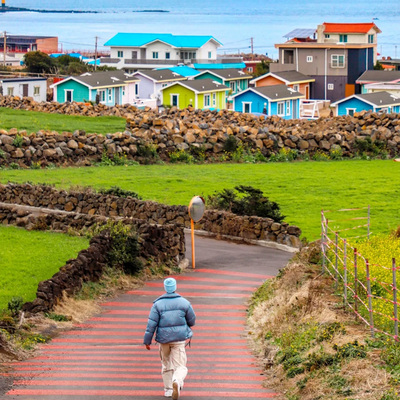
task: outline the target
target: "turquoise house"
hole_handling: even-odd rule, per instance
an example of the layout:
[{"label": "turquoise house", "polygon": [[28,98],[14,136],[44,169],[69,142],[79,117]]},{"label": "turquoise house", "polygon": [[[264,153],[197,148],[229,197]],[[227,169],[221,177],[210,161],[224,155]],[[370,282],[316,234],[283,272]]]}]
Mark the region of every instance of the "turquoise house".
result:
[{"label": "turquoise house", "polygon": [[336,116],[347,115],[354,115],[354,113],[364,111],[369,111],[387,113],[400,113],[400,98],[384,91],[382,92],[377,92],[353,95],[333,103],[331,106],[336,108]]},{"label": "turquoise house", "polygon": [[300,112],[300,99],[305,98],[305,95],[290,88],[283,84],[254,88],[250,88],[233,96],[233,109],[236,111],[245,113],[270,115],[276,115],[284,119],[295,119],[299,118]]},{"label": "turquoise house", "polygon": [[191,78],[196,80],[201,79],[211,79],[226,86],[227,86],[231,89],[227,91],[227,96],[228,103],[232,104],[232,96],[233,96],[249,88],[249,82],[252,78],[252,76],[247,74],[240,70],[231,68],[229,69],[211,70],[207,70],[203,71]]},{"label": "turquoise house", "polygon": [[96,101],[97,96],[100,103],[109,106],[113,106],[119,104],[131,103],[129,93],[135,91],[129,87],[139,84],[139,79],[131,76],[122,71],[107,71],[103,72],[86,73],[80,76],[71,76],[52,85],[54,101],[61,103],[68,102],[85,102]]}]

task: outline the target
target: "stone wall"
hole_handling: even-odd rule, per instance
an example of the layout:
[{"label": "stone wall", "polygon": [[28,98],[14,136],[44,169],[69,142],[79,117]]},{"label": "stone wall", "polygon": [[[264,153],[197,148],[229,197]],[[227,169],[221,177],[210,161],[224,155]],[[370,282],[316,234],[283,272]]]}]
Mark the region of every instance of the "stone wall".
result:
[{"label": "stone wall", "polygon": [[[107,217],[120,217],[144,220],[151,224],[156,224],[160,225],[171,224],[183,227],[190,227],[190,220],[188,214],[188,208],[184,206],[170,206],[148,201],[100,194],[91,191],[81,192],[69,192],[62,190],[58,190],[50,186],[35,186],[27,184],[0,185],[0,202],[24,205],[76,212],[91,215]],[[238,216],[232,213],[215,210],[207,210],[202,220],[195,224],[196,229],[203,230],[216,235],[256,240],[267,240],[294,247],[301,247],[300,239],[301,231],[298,227],[283,223],[276,223],[272,219],[248,216]]]},{"label": "stone wall", "polygon": [[[154,161],[154,154],[161,159],[168,162],[172,153],[182,150],[195,154],[201,152],[205,160],[214,160],[224,154],[226,141],[232,134],[245,147],[253,151],[259,151],[266,157],[276,154],[283,148],[296,150],[301,154],[306,152],[312,157],[317,151],[329,154],[334,150],[343,154],[344,157],[352,157],[361,151],[360,142],[368,140],[383,149],[392,157],[400,154],[400,120],[398,114],[380,114],[369,112],[364,112],[351,116],[320,119],[315,121],[301,120],[286,120],[276,117],[259,117],[223,110],[219,112],[188,109],[184,110],[169,109],[163,115],[152,111],[140,111],[132,107],[132,113],[126,113],[127,120],[126,131],[107,135],[88,134],[84,131],[66,132],[61,133],[40,131],[32,134],[15,129],[5,130],[0,128],[0,166],[15,163],[24,169],[31,166],[44,167],[51,163],[58,165],[89,165],[94,162],[100,162],[105,155],[111,159],[117,156],[146,163]],[[73,103],[71,107],[82,107]]]}]

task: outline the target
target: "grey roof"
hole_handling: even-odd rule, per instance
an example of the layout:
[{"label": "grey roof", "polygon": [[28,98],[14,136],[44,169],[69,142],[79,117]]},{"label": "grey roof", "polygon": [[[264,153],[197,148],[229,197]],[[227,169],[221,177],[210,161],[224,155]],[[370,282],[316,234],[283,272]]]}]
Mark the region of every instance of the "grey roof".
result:
[{"label": "grey roof", "polygon": [[369,103],[373,104],[376,106],[381,107],[400,104],[400,98],[395,96],[392,94],[388,92],[383,91],[381,92],[376,92],[356,95],[356,97],[366,101]]},{"label": "grey roof", "polygon": [[289,83],[290,83],[309,80],[310,81],[314,81],[316,80],[308,76],[297,71],[292,70],[294,71],[289,71],[275,72],[271,74],[278,76]]},{"label": "grey roof", "polygon": [[33,77],[24,77],[22,78],[8,78],[0,79],[1,82],[20,82],[37,81],[47,81],[47,78]]},{"label": "grey roof", "polygon": [[100,59],[101,64],[102,63],[119,63],[121,60],[118,58],[102,57]]},{"label": "grey roof", "polygon": [[[82,75],[78,76],[73,76],[69,78],[71,78],[93,88],[99,87],[120,86],[124,86],[126,82],[138,80],[136,77],[133,77],[123,71],[119,70],[120,71],[107,71],[86,73]],[[60,84],[64,81],[61,81],[55,84],[56,85]]]},{"label": "grey roof", "polygon": [[148,77],[153,80],[157,82],[174,81],[179,80],[183,80],[187,79],[183,76],[179,74],[168,69],[164,69],[162,70],[140,70],[133,74],[134,76],[138,73]]},{"label": "grey roof", "polygon": [[283,36],[284,37],[289,39],[292,38],[303,38],[305,39],[310,38],[314,38],[316,31],[315,29],[303,28],[297,28],[299,29],[295,29],[288,33]]},{"label": "grey roof", "polygon": [[[252,76],[247,74],[240,70],[232,68],[229,69],[211,70],[208,71],[212,74],[225,80],[250,79],[252,78]],[[195,76],[198,76],[204,74],[208,70],[206,70],[197,75]]]},{"label": "grey roof", "polygon": [[276,85],[261,87],[252,88],[250,89],[262,95],[262,96],[272,100],[286,99],[291,98],[295,98],[306,97],[302,93],[295,91],[283,84],[279,85]]},{"label": "grey roof", "polygon": [[206,92],[224,90],[229,90],[229,87],[220,83],[216,82],[211,79],[201,79],[197,80],[188,80],[184,82],[181,82],[180,84],[196,91],[197,92]]},{"label": "grey roof", "polygon": [[367,70],[369,71],[365,71],[357,80],[357,83],[361,83],[384,82],[391,82],[395,80],[399,80],[400,78],[400,71],[396,71],[374,70]]}]

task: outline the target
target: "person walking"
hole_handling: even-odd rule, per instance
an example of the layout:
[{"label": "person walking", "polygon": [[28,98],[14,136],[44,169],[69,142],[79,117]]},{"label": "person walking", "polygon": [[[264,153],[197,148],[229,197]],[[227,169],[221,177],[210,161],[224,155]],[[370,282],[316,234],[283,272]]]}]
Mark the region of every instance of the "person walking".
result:
[{"label": "person walking", "polygon": [[186,366],[187,358],[185,349],[187,340],[191,338],[193,334],[191,328],[195,323],[196,317],[193,308],[188,300],[176,293],[177,284],[175,278],[168,278],[164,280],[164,286],[166,293],[155,300],[151,309],[146,330],[144,337],[144,344],[147,350],[150,350],[153,336],[156,330],[155,341],[159,343],[159,350],[162,367],[162,375],[164,386],[164,396],[177,400],[183,387],[188,370]]}]

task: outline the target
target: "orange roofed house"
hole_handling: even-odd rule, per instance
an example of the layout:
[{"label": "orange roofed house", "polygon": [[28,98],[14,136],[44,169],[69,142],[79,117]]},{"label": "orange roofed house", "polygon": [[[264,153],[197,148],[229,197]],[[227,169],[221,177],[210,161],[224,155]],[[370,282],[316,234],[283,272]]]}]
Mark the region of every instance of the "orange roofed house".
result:
[{"label": "orange roofed house", "polygon": [[370,23],[322,23],[308,38],[296,37],[296,32],[302,32],[308,30],[295,30],[292,35],[288,34],[289,38],[287,42],[275,45],[279,52],[279,62],[270,64],[270,72],[275,73],[285,71],[297,71],[315,80],[311,87],[310,98],[329,100],[333,102],[354,94],[360,93],[360,86],[355,83],[357,79],[364,71],[373,69],[377,59],[377,35],[382,32],[372,21]]}]

